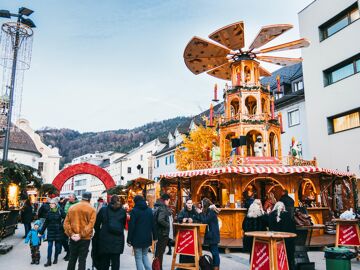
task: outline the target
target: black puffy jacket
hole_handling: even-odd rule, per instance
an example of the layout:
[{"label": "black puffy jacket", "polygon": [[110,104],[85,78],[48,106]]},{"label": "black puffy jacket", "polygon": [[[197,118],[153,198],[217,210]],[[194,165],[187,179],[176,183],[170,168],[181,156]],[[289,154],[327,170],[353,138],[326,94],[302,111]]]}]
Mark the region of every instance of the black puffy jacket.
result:
[{"label": "black puffy jacket", "polygon": [[46,218],[44,224],[41,229],[40,234],[44,234],[44,233],[47,228],[47,237],[48,241],[60,241],[64,238],[63,219],[65,218],[65,214],[63,210],[62,209],[58,207],[56,211],[51,210],[47,213]]},{"label": "black puffy jacket", "polygon": [[157,236],[160,239],[165,237],[169,237],[170,227],[170,221],[169,217],[171,213],[168,207],[164,204],[163,200],[159,199],[157,201],[154,206],[155,206],[154,215],[156,224]]},{"label": "black puffy jacket", "polygon": [[[264,215],[254,218],[256,217],[250,217],[246,216],[242,224],[242,228],[244,232],[257,231],[266,231],[268,224],[268,216],[269,215],[265,214]],[[243,241],[243,247],[244,251],[249,252],[251,252],[253,241],[253,237],[248,236],[244,236]]]}]

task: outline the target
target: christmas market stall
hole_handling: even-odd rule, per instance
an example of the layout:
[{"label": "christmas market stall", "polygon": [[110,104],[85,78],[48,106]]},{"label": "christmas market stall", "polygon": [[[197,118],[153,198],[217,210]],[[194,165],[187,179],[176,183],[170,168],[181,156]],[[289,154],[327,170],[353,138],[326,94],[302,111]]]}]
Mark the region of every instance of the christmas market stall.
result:
[{"label": "christmas market stall", "polygon": [[149,204],[149,208],[150,206],[152,208],[155,202],[156,198],[155,193],[156,195],[156,186],[155,181],[148,179],[139,177],[133,180],[127,182],[127,202],[131,210],[134,206],[133,198],[137,195],[141,195],[144,196]]},{"label": "christmas market stall", "polygon": [[[279,80],[277,90],[271,93],[269,85],[265,86],[260,83],[260,77],[272,75],[261,66],[259,60],[284,66],[288,66],[301,62],[301,58],[286,58],[261,55],[262,53],[307,47],[309,43],[305,38],[260,50],[259,48],[293,26],[286,24],[264,26],[248,49],[244,49],[244,22],[238,22],[222,28],[209,35],[213,42],[197,37],[192,38],[186,47],[184,53],[185,64],[195,75],[204,72],[214,77],[230,81],[231,85],[225,84],[223,92],[223,111],[215,113],[212,103],[209,112],[203,115],[203,124],[192,130],[181,146],[176,149],[175,156],[178,171],[173,173],[169,172],[161,175],[161,191],[171,194],[171,205],[179,211],[182,207],[185,197],[189,195],[196,204],[206,197],[221,208],[219,219],[221,239],[239,239],[243,238],[242,222],[246,214],[247,209],[254,199],[260,199],[266,209],[279,200],[285,190],[294,201],[296,206],[306,210],[314,224],[323,224],[339,213],[357,206],[356,178],[352,173],[336,171],[319,167],[316,159],[305,160],[302,155],[301,144],[293,137],[290,152],[285,154],[282,148],[281,137],[283,133],[282,116],[280,112],[275,115],[274,97],[282,91]],[[215,85],[213,102],[218,102],[217,85]],[[316,234],[323,234],[324,230],[317,230]]]}]

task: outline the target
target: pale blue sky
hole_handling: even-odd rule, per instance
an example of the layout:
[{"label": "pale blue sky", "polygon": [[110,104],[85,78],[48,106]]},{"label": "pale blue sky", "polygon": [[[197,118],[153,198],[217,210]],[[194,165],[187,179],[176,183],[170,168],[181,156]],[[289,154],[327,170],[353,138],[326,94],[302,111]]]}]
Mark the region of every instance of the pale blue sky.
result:
[{"label": "pale blue sky", "polygon": [[[293,24],[294,28],[270,44],[277,44],[299,38],[297,13],[313,0],[273,0],[269,1],[259,0],[246,1],[240,0],[150,0],[146,1],[102,0],[37,0],[25,1],[1,0],[0,9],[7,9],[15,12],[19,7],[24,6],[36,11],[31,17],[37,25],[34,35],[31,69],[25,72],[22,106],[22,116],[30,120],[31,125],[36,129],[47,126],[61,128],[70,128],[82,131],[96,131],[135,127],[150,122],[181,116],[195,115],[210,105],[214,83],[218,83],[221,89],[225,82],[204,74],[195,76],[186,67],[182,57],[185,46],[193,35],[205,38],[215,30],[228,24],[241,20],[245,22],[245,42],[249,45],[262,25],[285,23]],[[291,56],[299,56],[299,52],[292,52]],[[8,20],[0,18],[0,24]],[[278,68],[266,65],[268,69]]]}]

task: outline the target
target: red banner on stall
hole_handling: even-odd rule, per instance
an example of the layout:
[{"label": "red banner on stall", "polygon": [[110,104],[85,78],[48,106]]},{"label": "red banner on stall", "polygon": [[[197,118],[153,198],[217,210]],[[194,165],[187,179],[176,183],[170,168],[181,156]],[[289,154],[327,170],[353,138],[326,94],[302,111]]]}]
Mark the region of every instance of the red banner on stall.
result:
[{"label": "red banner on stall", "polygon": [[278,270],[288,270],[288,263],[287,256],[286,252],[285,245],[284,241],[280,241],[276,243],[277,255],[277,260]]},{"label": "red banner on stall", "polygon": [[251,269],[252,270],[270,270],[270,252],[269,254],[270,243],[257,240],[255,240],[252,252]]},{"label": "red banner on stall", "polygon": [[280,164],[280,160],[278,158],[274,157],[245,157],[244,159],[244,163],[245,165],[256,164]]},{"label": "red banner on stall", "polygon": [[195,255],[195,247],[194,230],[182,229],[178,232],[178,239],[177,243],[176,252],[177,254],[190,255]]},{"label": "red banner on stall", "polygon": [[360,241],[357,228],[358,225],[356,224],[339,224],[339,231],[338,238],[339,236],[338,243],[340,245],[349,245],[358,246],[360,245]]}]

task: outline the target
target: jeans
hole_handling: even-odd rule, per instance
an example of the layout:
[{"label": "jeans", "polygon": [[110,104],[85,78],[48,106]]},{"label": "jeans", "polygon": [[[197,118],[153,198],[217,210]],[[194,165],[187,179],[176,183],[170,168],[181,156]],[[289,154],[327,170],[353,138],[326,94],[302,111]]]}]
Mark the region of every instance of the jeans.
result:
[{"label": "jeans", "polygon": [[77,260],[79,260],[78,270],[85,270],[86,268],[86,259],[88,254],[90,242],[90,240],[80,240],[76,242],[70,239],[70,256],[68,264],[67,270],[75,270],[75,268]]},{"label": "jeans", "polygon": [[161,270],[162,270],[162,268],[163,256],[168,243],[169,239],[168,237],[160,237],[156,245],[155,257],[159,258],[160,263],[161,267]]},{"label": "jeans", "polygon": [[215,267],[219,267],[220,265],[220,258],[219,253],[218,244],[210,244],[209,248],[212,255],[213,261],[213,266]]},{"label": "jeans", "polygon": [[98,270],[108,270],[110,266],[110,261],[111,263],[111,270],[119,270],[120,268],[120,254],[101,254],[100,265],[101,268]]},{"label": "jeans", "polygon": [[25,234],[25,238],[26,237],[31,229],[31,223],[24,223]]},{"label": "jeans", "polygon": [[139,270],[151,270],[152,268],[148,258],[148,247],[144,248],[134,248],[135,259],[136,265],[136,269]]},{"label": "jeans", "polygon": [[55,245],[55,256],[56,260],[59,254],[60,254],[62,246],[61,241],[48,240],[48,244],[47,257],[50,261],[52,256],[53,245]]}]

